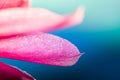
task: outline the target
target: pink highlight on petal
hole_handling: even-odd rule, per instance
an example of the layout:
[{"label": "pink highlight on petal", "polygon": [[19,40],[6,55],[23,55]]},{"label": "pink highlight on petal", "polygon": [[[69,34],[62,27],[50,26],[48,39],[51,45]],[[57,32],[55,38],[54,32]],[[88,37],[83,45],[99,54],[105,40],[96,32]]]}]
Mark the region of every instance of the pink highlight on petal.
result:
[{"label": "pink highlight on petal", "polygon": [[77,9],[76,12],[67,16],[57,14],[48,10],[41,8],[14,8],[2,10],[0,12],[0,36],[7,36],[15,34],[27,33],[31,32],[42,31],[49,31],[61,28],[63,27],[75,25],[81,23],[83,19],[84,15],[84,8],[80,7],[82,8]]},{"label": "pink highlight on petal", "polygon": [[34,80],[33,77],[32,77],[23,71],[19,69],[14,67],[1,62],[0,63],[0,80]]},{"label": "pink highlight on petal", "polygon": [[43,64],[53,65],[60,66],[70,66],[76,63],[81,55],[79,51],[73,44],[66,40],[56,36],[45,33],[37,33],[33,34],[19,36],[15,36],[10,38],[5,39],[1,39],[0,42],[0,57],[7,58],[15,59],[19,60],[23,60],[25,61],[38,63]]},{"label": "pink highlight on petal", "polygon": [[0,0],[0,9],[10,8],[17,7],[28,7],[29,5],[29,0]]}]

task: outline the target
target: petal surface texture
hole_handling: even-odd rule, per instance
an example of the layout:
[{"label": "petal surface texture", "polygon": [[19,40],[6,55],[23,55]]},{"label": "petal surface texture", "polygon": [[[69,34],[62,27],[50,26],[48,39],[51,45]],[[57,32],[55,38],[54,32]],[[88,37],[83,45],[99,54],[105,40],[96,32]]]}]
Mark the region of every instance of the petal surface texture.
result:
[{"label": "petal surface texture", "polygon": [[0,9],[10,8],[17,7],[28,7],[29,5],[29,0],[0,0]]},{"label": "petal surface texture", "polygon": [[84,9],[82,8],[77,9],[75,12],[76,13],[71,14],[67,16],[60,15],[58,14],[43,8],[10,8],[12,9],[8,9],[2,10],[0,12],[0,36],[6,36],[16,34],[26,33],[31,32],[42,31],[44,32],[53,30],[64,27],[69,26],[75,25],[81,23],[83,19]]},{"label": "petal surface texture", "polygon": [[4,39],[0,39],[0,57],[21,60],[32,62],[43,64],[53,65],[60,66],[70,66],[76,63],[81,55],[79,51],[73,44],[66,40],[56,36],[50,34],[44,33],[37,33],[33,34],[25,35],[10,37],[5,39],[4,37]]},{"label": "petal surface texture", "polygon": [[30,75],[19,69],[4,63],[0,62],[0,80],[34,80]]}]

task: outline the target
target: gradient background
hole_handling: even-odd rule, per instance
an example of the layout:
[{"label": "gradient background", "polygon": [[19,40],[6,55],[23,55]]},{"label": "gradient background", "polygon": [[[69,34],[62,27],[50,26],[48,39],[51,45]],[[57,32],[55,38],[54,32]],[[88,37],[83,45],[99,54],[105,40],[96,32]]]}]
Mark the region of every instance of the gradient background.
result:
[{"label": "gradient background", "polygon": [[18,67],[26,71],[32,75],[38,80],[120,80],[120,1],[118,0],[33,0],[32,3],[32,7],[41,7],[46,8],[58,13],[63,14],[69,13],[74,11],[78,6],[84,5],[86,9],[85,18],[83,23],[79,25],[72,27],[68,29],[63,29],[52,32],[50,33],[57,35],[66,39],[72,42],[73,43],[78,47],[80,51],[85,53],[79,60],[77,64],[71,67],[60,67],[43,65],[32,63],[20,61],[5,59],[0,59],[0,61],[4,61],[4,62]]}]

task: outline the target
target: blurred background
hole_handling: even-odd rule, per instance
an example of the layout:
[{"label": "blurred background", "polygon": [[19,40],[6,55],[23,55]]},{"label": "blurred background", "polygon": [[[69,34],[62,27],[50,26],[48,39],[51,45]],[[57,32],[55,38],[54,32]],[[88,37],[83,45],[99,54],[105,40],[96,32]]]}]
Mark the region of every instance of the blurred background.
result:
[{"label": "blurred background", "polygon": [[120,1],[118,0],[32,0],[31,4],[32,6],[30,7],[41,7],[46,8],[60,14],[64,14],[71,13],[79,6],[84,6],[86,10],[85,14],[85,18],[82,24],[70,27],[70,28],[58,30],[50,33],[57,35],[64,38],[68,40],[74,44],[79,48],[80,52],[85,53],[79,60],[77,64],[71,67],[60,67],[44,65],[26,62],[14,60],[4,59],[0,59],[0,61],[16,66],[26,71],[36,78],[38,80],[120,80]]}]

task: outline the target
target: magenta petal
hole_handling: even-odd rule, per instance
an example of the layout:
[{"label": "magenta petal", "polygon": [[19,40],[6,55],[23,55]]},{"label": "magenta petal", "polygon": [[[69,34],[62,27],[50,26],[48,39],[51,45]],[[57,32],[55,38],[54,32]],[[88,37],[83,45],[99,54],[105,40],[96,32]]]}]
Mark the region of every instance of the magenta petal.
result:
[{"label": "magenta petal", "polygon": [[19,69],[9,65],[5,64],[1,62],[0,63],[0,80],[34,80],[32,77],[23,71]]},{"label": "magenta petal", "polygon": [[40,31],[44,32],[45,31],[49,31],[61,28],[63,27],[75,25],[81,23],[83,19],[84,15],[84,9],[81,7],[79,8],[72,14],[66,16],[62,15],[60,15],[58,14],[43,8],[13,8],[2,10],[0,12],[0,36],[7,36],[17,34],[32,32]]},{"label": "magenta petal", "polygon": [[56,36],[45,33],[34,33],[36,34],[18,36],[5,39],[1,39],[0,42],[0,57],[7,58],[9,58],[14,59],[27,61],[43,64],[55,65],[60,66],[70,66],[76,63],[78,60],[80,56],[81,55],[79,51],[73,44],[66,40]]},{"label": "magenta petal", "polygon": [[0,0],[0,9],[10,8],[17,7],[28,7],[29,5],[29,0]]}]

